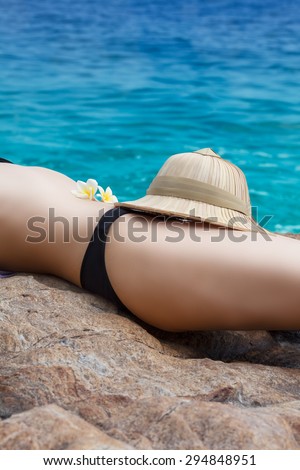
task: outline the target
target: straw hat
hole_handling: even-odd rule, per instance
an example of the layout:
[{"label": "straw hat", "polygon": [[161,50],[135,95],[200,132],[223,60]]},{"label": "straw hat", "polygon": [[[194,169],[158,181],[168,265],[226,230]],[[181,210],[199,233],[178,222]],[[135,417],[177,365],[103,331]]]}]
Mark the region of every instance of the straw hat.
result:
[{"label": "straw hat", "polygon": [[116,203],[115,206],[129,207],[139,211],[170,215],[186,219],[205,221],[212,224],[244,231],[253,231],[271,233],[263,228],[252,218],[250,200],[246,177],[239,167],[222,158],[209,147],[191,152],[175,154],[168,158],[159,171],[148,188],[145,196],[136,200]]}]

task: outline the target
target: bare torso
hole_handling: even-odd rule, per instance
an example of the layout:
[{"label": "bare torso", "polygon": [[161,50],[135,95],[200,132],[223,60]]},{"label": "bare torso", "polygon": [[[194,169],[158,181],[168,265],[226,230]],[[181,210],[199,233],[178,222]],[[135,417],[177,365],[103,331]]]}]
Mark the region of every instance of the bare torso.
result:
[{"label": "bare torso", "polygon": [[[133,313],[147,322],[164,329],[178,331],[193,329],[300,329],[300,242],[280,235],[267,239],[259,233],[253,239],[253,233],[221,228],[199,223],[170,220],[166,222],[147,215],[134,213],[123,216],[112,224],[106,246],[105,258],[107,271],[113,287],[122,301]],[[80,286],[80,270],[83,257],[99,217],[114,205],[95,201],[77,199],[70,191],[75,188],[75,182],[62,174],[45,168],[6,164],[0,164],[0,268],[17,271],[50,273],[68,280]]]},{"label": "bare torso", "polygon": [[[76,188],[76,184],[73,180],[58,172],[40,167],[31,167],[2,163],[0,169],[0,267],[20,271],[45,272],[60,276],[78,285],[81,262],[89,240],[96,224],[99,211],[107,210],[113,205],[95,201],[77,199],[70,191]],[[81,241],[76,235],[76,231],[81,237]]]}]

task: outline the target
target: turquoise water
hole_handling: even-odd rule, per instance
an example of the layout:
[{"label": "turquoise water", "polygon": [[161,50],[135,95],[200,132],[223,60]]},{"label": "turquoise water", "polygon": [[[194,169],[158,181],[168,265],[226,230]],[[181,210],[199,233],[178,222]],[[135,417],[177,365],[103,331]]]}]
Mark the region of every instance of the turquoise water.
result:
[{"label": "turquoise water", "polygon": [[271,230],[300,232],[300,27],[300,1],[295,1],[171,0],[59,0],[0,0],[0,156],[29,165],[41,165],[63,172],[75,179],[96,178],[102,186],[110,185],[120,200],[130,199],[142,196],[154,175],[167,157],[175,153],[207,147],[211,147],[225,158],[240,166],[247,176],[252,205],[259,208],[255,216],[259,221],[268,214],[273,216],[266,227]]}]

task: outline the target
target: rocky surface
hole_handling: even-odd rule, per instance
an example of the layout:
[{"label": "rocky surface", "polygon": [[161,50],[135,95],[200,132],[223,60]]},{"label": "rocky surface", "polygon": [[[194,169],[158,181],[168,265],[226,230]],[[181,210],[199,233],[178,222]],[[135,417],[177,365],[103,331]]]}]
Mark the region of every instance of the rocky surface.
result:
[{"label": "rocky surface", "polygon": [[49,450],[54,449],[58,450],[62,449],[75,450],[73,449],[92,450],[118,449],[131,448],[122,442],[110,437],[106,434],[81,418],[55,405],[48,405],[31,408],[33,409],[17,414],[6,420],[2,420],[0,424],[1,449],[15,449],[13,450],[29,449],[33,450],[40,449]]},{"label": "rocky surface", "polygon": [[282,449],[300,449],[300,331],[222,331],[170,333],[148,326],[135,317],[120,310],[108,301],[93,295],[55,277],[31,274],[21,274],[0,281],[0,449]]}]

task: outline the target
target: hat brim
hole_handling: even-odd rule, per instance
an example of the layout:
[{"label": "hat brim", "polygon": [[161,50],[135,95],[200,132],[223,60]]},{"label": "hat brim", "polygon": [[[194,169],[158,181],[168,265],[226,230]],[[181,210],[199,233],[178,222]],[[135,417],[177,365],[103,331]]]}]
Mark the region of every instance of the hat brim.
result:
[{"label": "hat brim", "polygon": [[247,216],[241,212],[226,208],[202,202],[170,196],[147,195],[134,201],[118,202],[114,206],[126,207],[145,212],[167,215],[193,220],[206,222],[210,224],[243,231],[250,231],[261,232],[276,236],[275,232],[271,232],[259,225],[251,216]]}]

